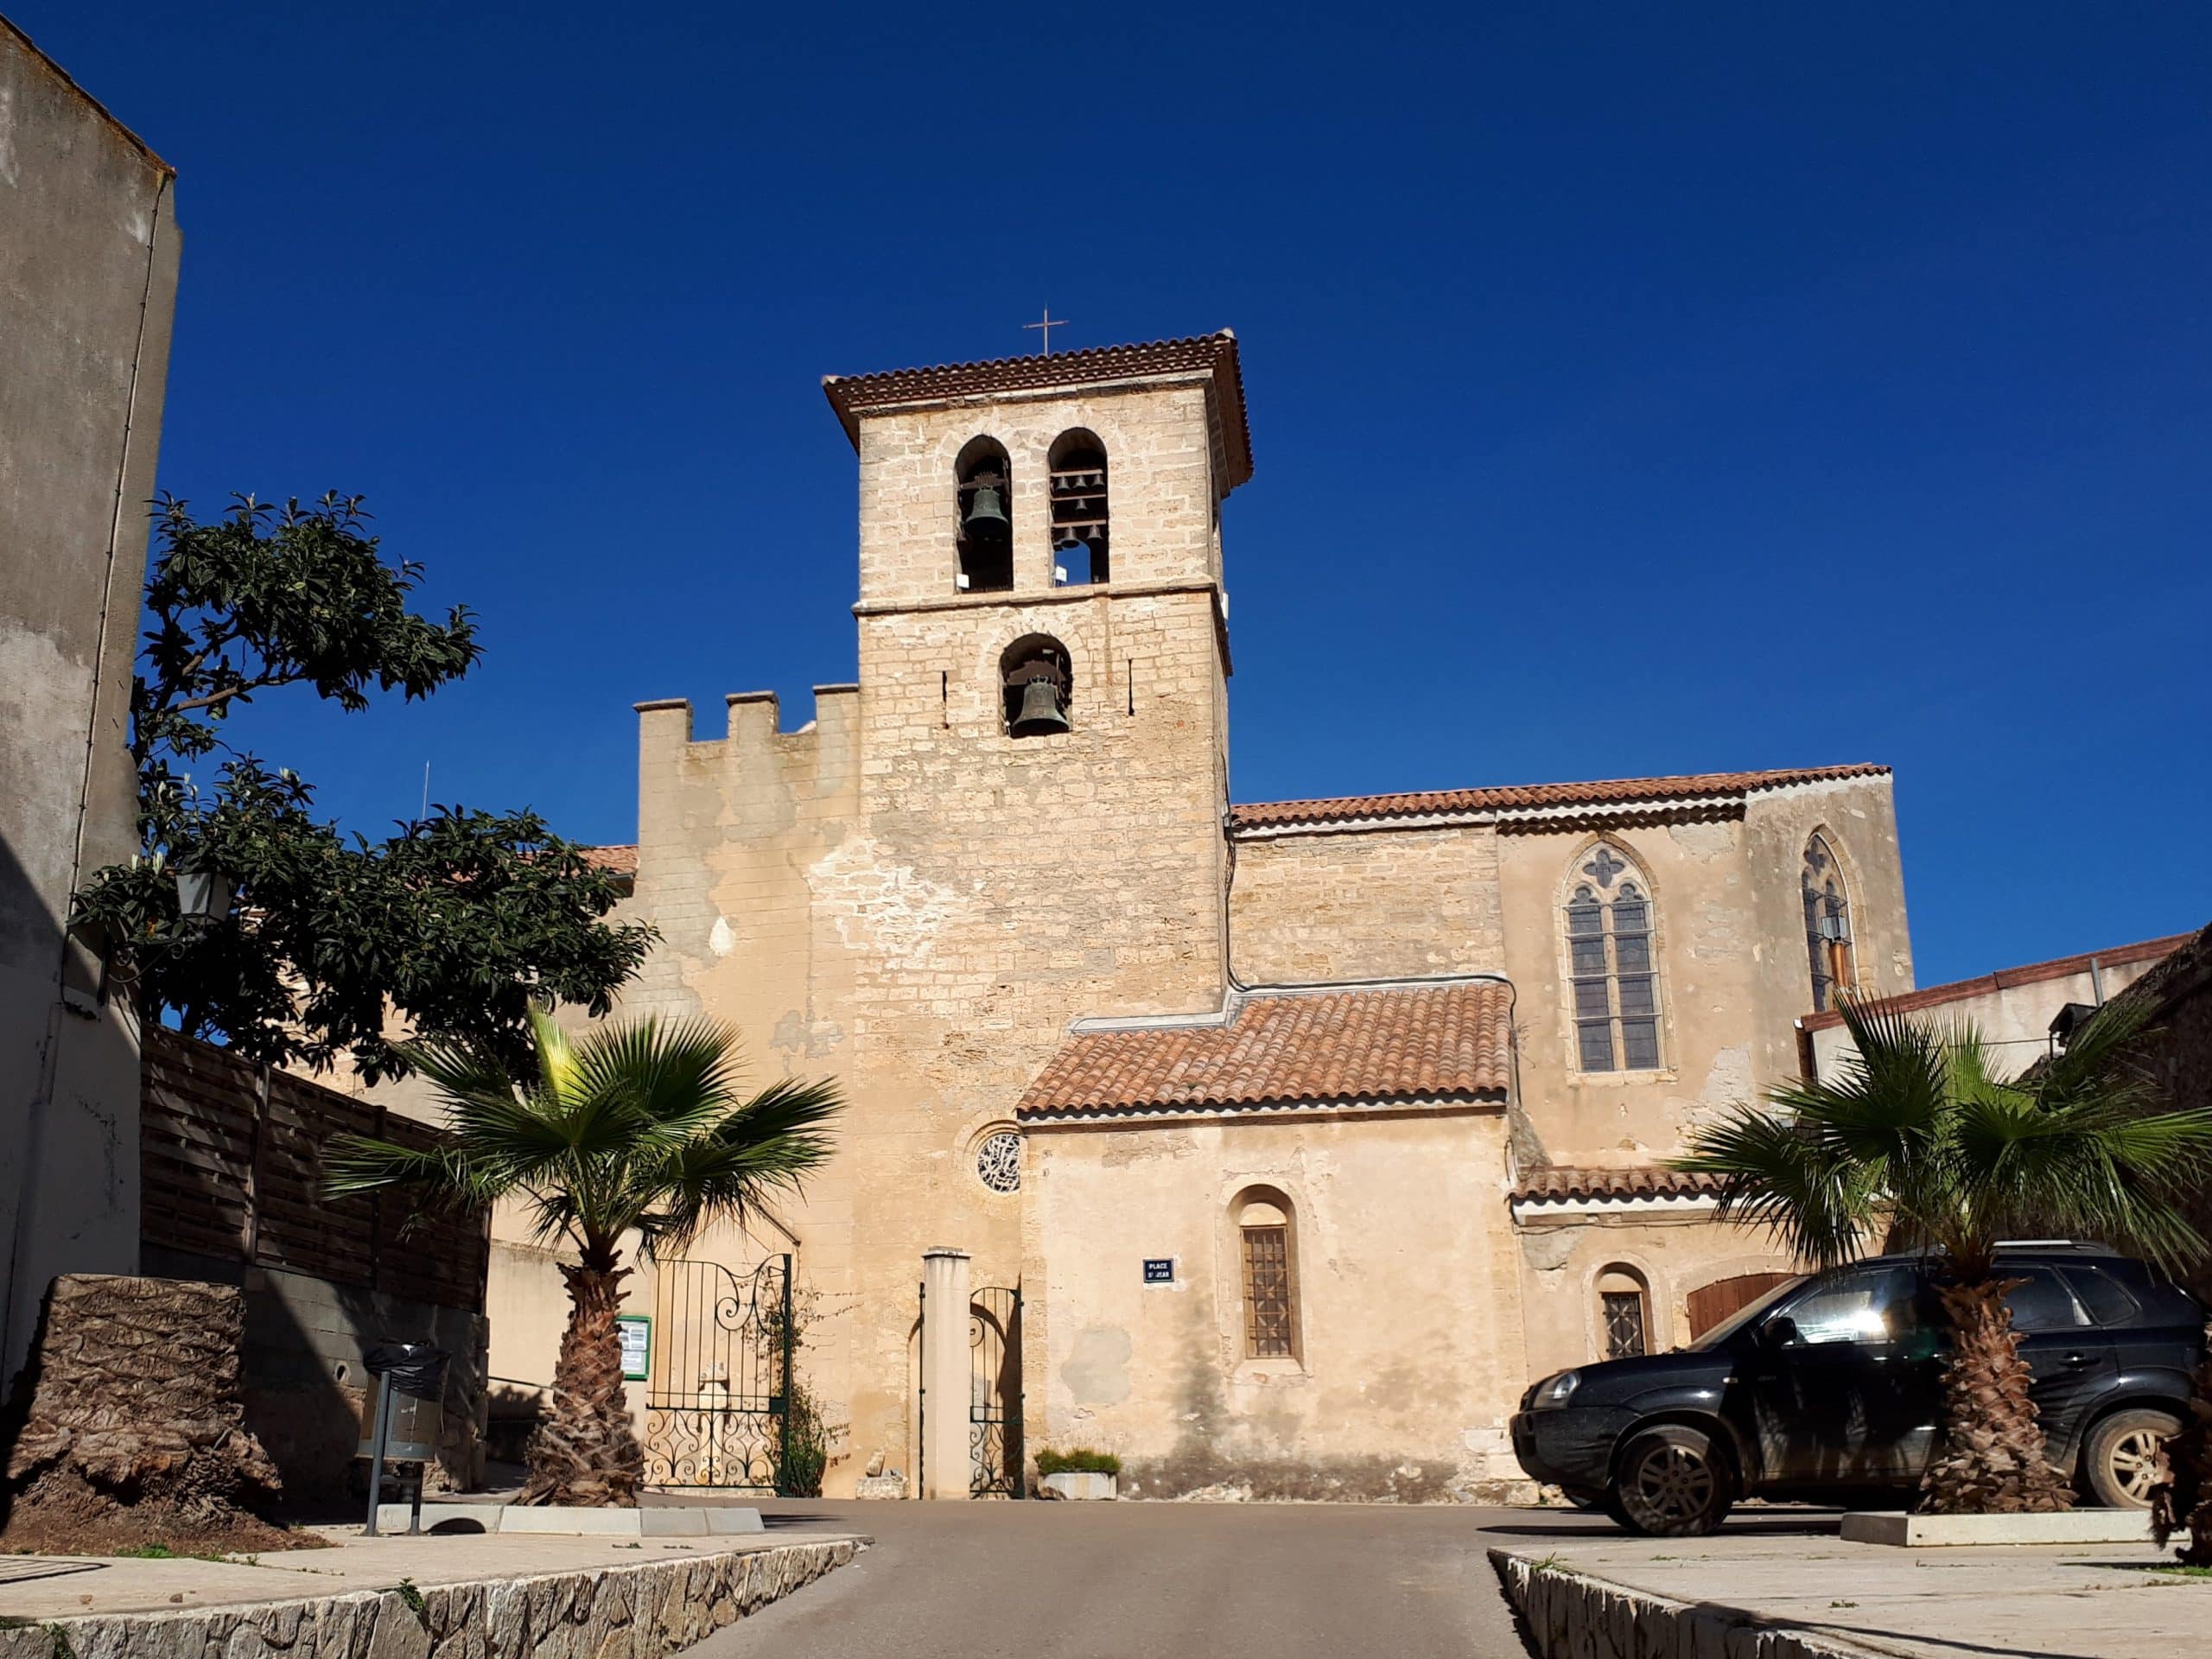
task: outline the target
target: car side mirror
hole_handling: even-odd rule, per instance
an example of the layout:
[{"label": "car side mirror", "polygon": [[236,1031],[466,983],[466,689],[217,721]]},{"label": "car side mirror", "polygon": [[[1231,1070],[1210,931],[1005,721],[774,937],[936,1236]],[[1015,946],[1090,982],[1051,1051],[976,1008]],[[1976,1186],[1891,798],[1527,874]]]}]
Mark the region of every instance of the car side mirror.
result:
[{"label": "car side mirror", "polygon": [[1799,1341],[1799,1332],[1794,1319],[1787,1316],[1777,1316],[1764,1322],[1759,1329],[1759,1341],[1762,1347],[1771,1350],[1783,1349],[1796,1345]]}]

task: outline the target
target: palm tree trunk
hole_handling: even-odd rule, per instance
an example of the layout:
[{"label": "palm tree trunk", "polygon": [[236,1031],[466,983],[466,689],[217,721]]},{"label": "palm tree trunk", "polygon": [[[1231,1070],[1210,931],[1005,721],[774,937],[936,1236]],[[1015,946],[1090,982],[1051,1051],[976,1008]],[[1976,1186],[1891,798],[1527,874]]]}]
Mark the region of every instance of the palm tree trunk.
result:
[{"label": "palm tree trunk", "polygon": [[561,1264],[572,1306],[555,1370],[550,1412],[532,1438],[527,1455],[528,1478],[519,1500],[523,1503],[635,1508],[645,1459],[634,1433],[623,1380],[617,1317],[626,1268]]},{"label": "palm tree trunk", "polygon": [[2018,1352],[2019,1338],[2003,1296],[2020,1281],[1986,1280],[1973,1283],[1939,1285],[1938,1292],[1952,1327],[1954,1346],[1943,1374],[1943,1443],[1922,1481],[1921,1512],[1941,1514],[2056,1512],[2071,1508],[2073,1497],[2064,1477],[2050,1465],[2038,1411],[2029,1393],[2033,1374]]},{"label": "palm tree trunk", "polygon": [[[2209,1346],[2205,1358],[2199,1364],[2189,1407],[2190,1419],[2181,1433],[2160,1448],[2164,1470],[2152,1494],[2153,1536],[2162,1548],[2175,1535],[2186,1530],[2190,1539],[2177,1557],[2184,1565],[2212,1567],[2212,1346]],[[2212,1345],[2212,1325],[2207,1325],[2207,1342]]]}]

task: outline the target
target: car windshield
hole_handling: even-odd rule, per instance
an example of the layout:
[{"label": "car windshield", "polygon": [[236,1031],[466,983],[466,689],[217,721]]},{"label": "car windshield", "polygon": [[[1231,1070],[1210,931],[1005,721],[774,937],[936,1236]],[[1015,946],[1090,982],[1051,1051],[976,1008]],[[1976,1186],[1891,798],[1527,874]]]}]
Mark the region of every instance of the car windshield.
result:
[{"label": "car windshield", "polygon": [[1801,1287],[1808,1281],[1804,1274],[1783,1281],[1733,1314],[1688,1344],[1689,1351],[1708,1351],[1726,1342],[1728,1338],[1759,1317],[1780,1299]]}]

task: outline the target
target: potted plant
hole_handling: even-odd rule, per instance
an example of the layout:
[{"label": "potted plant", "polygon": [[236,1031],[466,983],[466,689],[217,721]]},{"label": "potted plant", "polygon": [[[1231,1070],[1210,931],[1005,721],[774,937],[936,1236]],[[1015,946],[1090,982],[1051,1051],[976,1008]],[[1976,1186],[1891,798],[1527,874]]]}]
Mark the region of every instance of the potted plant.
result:
[{"label": "potted plant", "polygon": [[1039,1497],[1072,1500],[1110,1500],[1117,1497],[1121,1461],[1116,1455],[1088,1448],[1077,1448],[1064,1452],[1044,1449],[1036,1455]]}]

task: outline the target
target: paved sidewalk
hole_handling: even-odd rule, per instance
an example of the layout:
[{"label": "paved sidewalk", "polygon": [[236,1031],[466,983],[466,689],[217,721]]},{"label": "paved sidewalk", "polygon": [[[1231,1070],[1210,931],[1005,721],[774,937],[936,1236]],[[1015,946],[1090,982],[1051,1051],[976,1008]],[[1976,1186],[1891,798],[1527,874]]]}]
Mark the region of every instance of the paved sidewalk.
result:
[{"label": "paved sidewalk", "polygon": [[1818,1645],[1920,1659],[2159,1659],[2212,1651],[2212,1580],[2155,1571],[2172,1560],[2150,1545],[1903,1548],[1845,1542],[1832,1533],[1724,1531],[1712,1539],[1636,1540],[1621,1534],[1529,1535],[1547,1529],[1525,1524],[1501,1527],[1487,1541],[1546,1568],[1701,1610],[1732,1610],[1802,1635]]},{"label": "paved sidewalk", "polygon": [[[572,1536],[478,1535],[362,1537],[357,1526],[315,1529],[333,1541],[334,1548],[268,1553],[226,1560],[48,1557],[0,1554],[0,1618],[38,1622],[80,1617],[248,1605],[396,1588],[404,1579],[422,1588],[637,1565],[650,1561],[747,1553],[796,1541],[772,1532],[735,1537],[630,1541]],[[804,1541],[821,1542],[850,1533],[829,1528],[810,1530]]]}]

